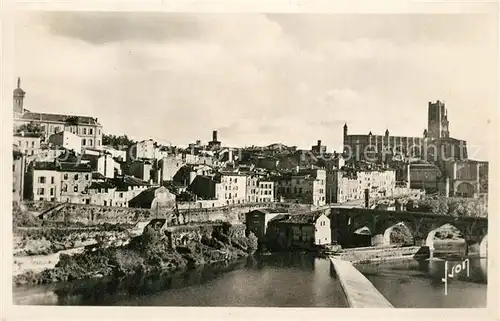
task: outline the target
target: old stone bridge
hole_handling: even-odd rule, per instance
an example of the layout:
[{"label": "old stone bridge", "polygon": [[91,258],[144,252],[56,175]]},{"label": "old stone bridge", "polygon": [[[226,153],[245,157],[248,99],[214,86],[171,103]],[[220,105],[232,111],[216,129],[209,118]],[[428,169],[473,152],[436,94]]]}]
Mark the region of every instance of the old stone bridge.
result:
[{"label": "old stone bridge", "polygon": [[472,245],[478,245],[485,246],[487,239],[488,222],[487,218],[479,217],[458,217],[439,215],[428,213],[400,211],[390,211],[356,208],[338,208],[332,207],[330,215],[333,239],[343,246],[349,246],[355,231],[364,227],[368,228],[372,237],[379,236],[383,244],[388,244],[390,241],[390,234],[394,227],[403,225],[409,230],[413,237],[414,245],[428,245],[429,241],[428,235],[434,236],[435,230],[440,227],[446,224],[450,224],[460,230],[469,247]]}]

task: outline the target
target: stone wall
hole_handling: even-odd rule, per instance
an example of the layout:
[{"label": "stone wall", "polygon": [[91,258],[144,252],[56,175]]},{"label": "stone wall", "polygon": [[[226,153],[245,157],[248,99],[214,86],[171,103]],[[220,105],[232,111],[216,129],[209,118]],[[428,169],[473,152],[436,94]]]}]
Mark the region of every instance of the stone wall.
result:
[{"label": "stone wall", "polygon": [[[229,225],[226,227],[222,224],[205,224],[201,225],[196,225],[176,226],[167,228],[166,232],[169,244],[173,248],[180,246],[187,246],[193,243],[200,243],[203,236],[209,237],[214,231],[219,233],[228,235],[230,237],[244,237],[246,227],[242,224]],[[227,227],[227,231],[223,230]]]},{"label": "stone wall", "polygon": [[[143,221],[147,221],[158,216],[150,209],[146,209],[122,207],[114,207],[84,204],[73,204],[69,203],[51,213],[44,215],[43,220],[48,221],[55,221],[71,223],[82,223],[86,225],[93,225],[105,223],[115,224],[122,223],[135,223]],[[244,214],[254,209],[268,207],[280,207],[287,208],[287,204],[272,203],[267,204],[247,204],[243,205],[196,209],[179,209],[180,214],[179,221],[180,224],[185,224],[189,222],[214,222],[218,221],[236,223],[244,222]],[[43,204],[30,203],[30,208],[35,209],[46,209],[50,208],[49,204],[46,202]],[[171,216],[174,214],[173,210],[166,213],[162,217]],[[57,205],[55,202],[51,205]]]}]

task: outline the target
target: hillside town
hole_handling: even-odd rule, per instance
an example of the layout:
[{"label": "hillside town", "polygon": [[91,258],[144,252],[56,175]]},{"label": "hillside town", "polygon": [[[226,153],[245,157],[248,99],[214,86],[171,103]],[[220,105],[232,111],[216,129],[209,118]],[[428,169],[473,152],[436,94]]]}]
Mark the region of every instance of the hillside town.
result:
[{"label": "hillside town", "polygon": [[488,162],[467,159],[467,142],[450,137],[447,107],[440,101],[428,103],[428,125],[421,136],[410,137],[392,136],[387,129],[383,135],[375,135],[367,128],[368,134],[350,134],[347,123],[343,127],[344,150],[330,152],[320,139],[308,151],[277,143],[266,146],[238,147],[225,145],[217,130],[213,130],[211,140],[205,143],[198,139],[184,147],[164,146],[153,140],[134,141],[125,136],[106,135],[105,129],[95,116],[64,115],[45,113],[30,106],[19,78],[13,93],[14,110],[13,159],[13,200],[62,202],[115,207],[130,207],[153,208],[156,192],[162,192],[163,199],[179,206],[194,208],[210,208],[243,204],[282,203],[305,204],[315,209],[334,204],[348,204],[374,208],[383,200],[394,200],[399,198],[435,195],[486,199],[488,191]]}]

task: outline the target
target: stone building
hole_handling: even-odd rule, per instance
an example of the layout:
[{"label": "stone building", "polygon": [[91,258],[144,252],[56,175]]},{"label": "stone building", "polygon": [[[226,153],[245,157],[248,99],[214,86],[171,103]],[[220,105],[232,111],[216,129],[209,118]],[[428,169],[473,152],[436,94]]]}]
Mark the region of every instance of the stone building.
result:
[{"label": "stone building", "polygon": [[395,155],[399,158],[417,158],[434,162],[440,162],[447,159],[467,159],[467,149],[465,141],[450,137],[448,115],[444,103],[438,100],[436,103],[429,102],[428,107],[428,121],[427,128],[420,137],[392,136],[387,128],[384,135],[373,135],[371,131],[366,135],[361,134],[353,135],[348,133],[348,127],[346,122],[343,128],[343,135],[344,153],[351,160],[358,161],[362,160],[379,161],[386,161],[392,159]]},{"label": "stone building", "polygon": [[208,148],[209,150],[213,150],[215,151],[220,149],[221,147],[221,143],[218,139],[217,134],[218,134],[216,130],[214,130],[213,133],[212,137],[212,141],[208,142]]},{"label": "stone building", "polygon": [[330,203],[342,203],[354,200],[361,200],[365,198],[365,191],[368,190],[368,196],[373,199],[390,196],[394,196],[394,191],[396,187],[396,171],[387,169],[375,169],[359,170],[347,168],[343,170],[335,170],[327,172],[327,198]]},{"label": "stone building", "polygon": [[317,155],[321,155],[325,154],[327,150],[327,146],[323,145],[321,140],[318,140],[317,143],[317,145],[311,147],[311,149],[312,153]]},{"label": "stone building", "polygon": [[41,148],[41,139],[39,134],[26,132],[15,133],[13,139],[13,144],[17,146],[22,153],[27,156],[32,156],[36,155],[40,152]]},{"label": "stone building", "polygon": [[13,91],[14,111],[13,116],[14,130],[23,125],[31,124],[40,126],[42,130],[41,142],[48,142],[50,135],[67,130],[80,137],[82,148],[95,147],[102,147],[102,126],[96,118],[86,116],[68,115],[44,113],[32,112],[24,108],[24,100],[26,93],[20,86],[20,80],[18,77],[17,88]]},{"label": "stone building", "polygon": [[283,175],[278,181],[278,185],[277,187],[279,195],[286,199],[299,201],[299,203],[315,205],[316,206],[321,206],[326,204],[326,170],[320,169],[305,169]]},{"label": "stone building", "polygon": [[77,135],[67,130],[64,130],[57,133],[50,135],[48,142],[55,147],[61,147],[70,150],[74,151],[76,153],[82,153],[82,139]]},{"label": "stone building", "polygon": [[278,215],[269,220],[266,235],[267,241],[271,247],[286,248],[306,248],[304,249],[314,248],[315,246],[328,245],[332,243],[332,235],[330,223],[330,219],[321,211],[310,212],[312,213],[289,215]]}]

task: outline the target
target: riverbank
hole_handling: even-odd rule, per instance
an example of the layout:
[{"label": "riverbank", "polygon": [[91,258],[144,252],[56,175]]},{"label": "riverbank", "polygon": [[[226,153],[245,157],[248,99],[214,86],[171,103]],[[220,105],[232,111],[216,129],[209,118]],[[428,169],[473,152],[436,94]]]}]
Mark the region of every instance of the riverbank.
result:
[{"label": "riverbank", "polygon": [[189,269],[197,266],[237,260],[254,253],[257,248],[257,241],[253,234],[246,236],[242,230],[241,226],[223,223],[210,225],[186,226],[175,228],[164,228],[156,229],[157,225],[146,227],[141,235],[132,238],[127,245],[102,247],[98,245],[92,248],[86,248],[82,252],[71,255],[65,254],[60,254],[59,259],[53,268],[48,268],[41,270],[32,270],[12,276],[14,285],[33,284],[44,284],[56,282],[108,277],[119,278],[137,274],[164,273],[184,269]]}]

